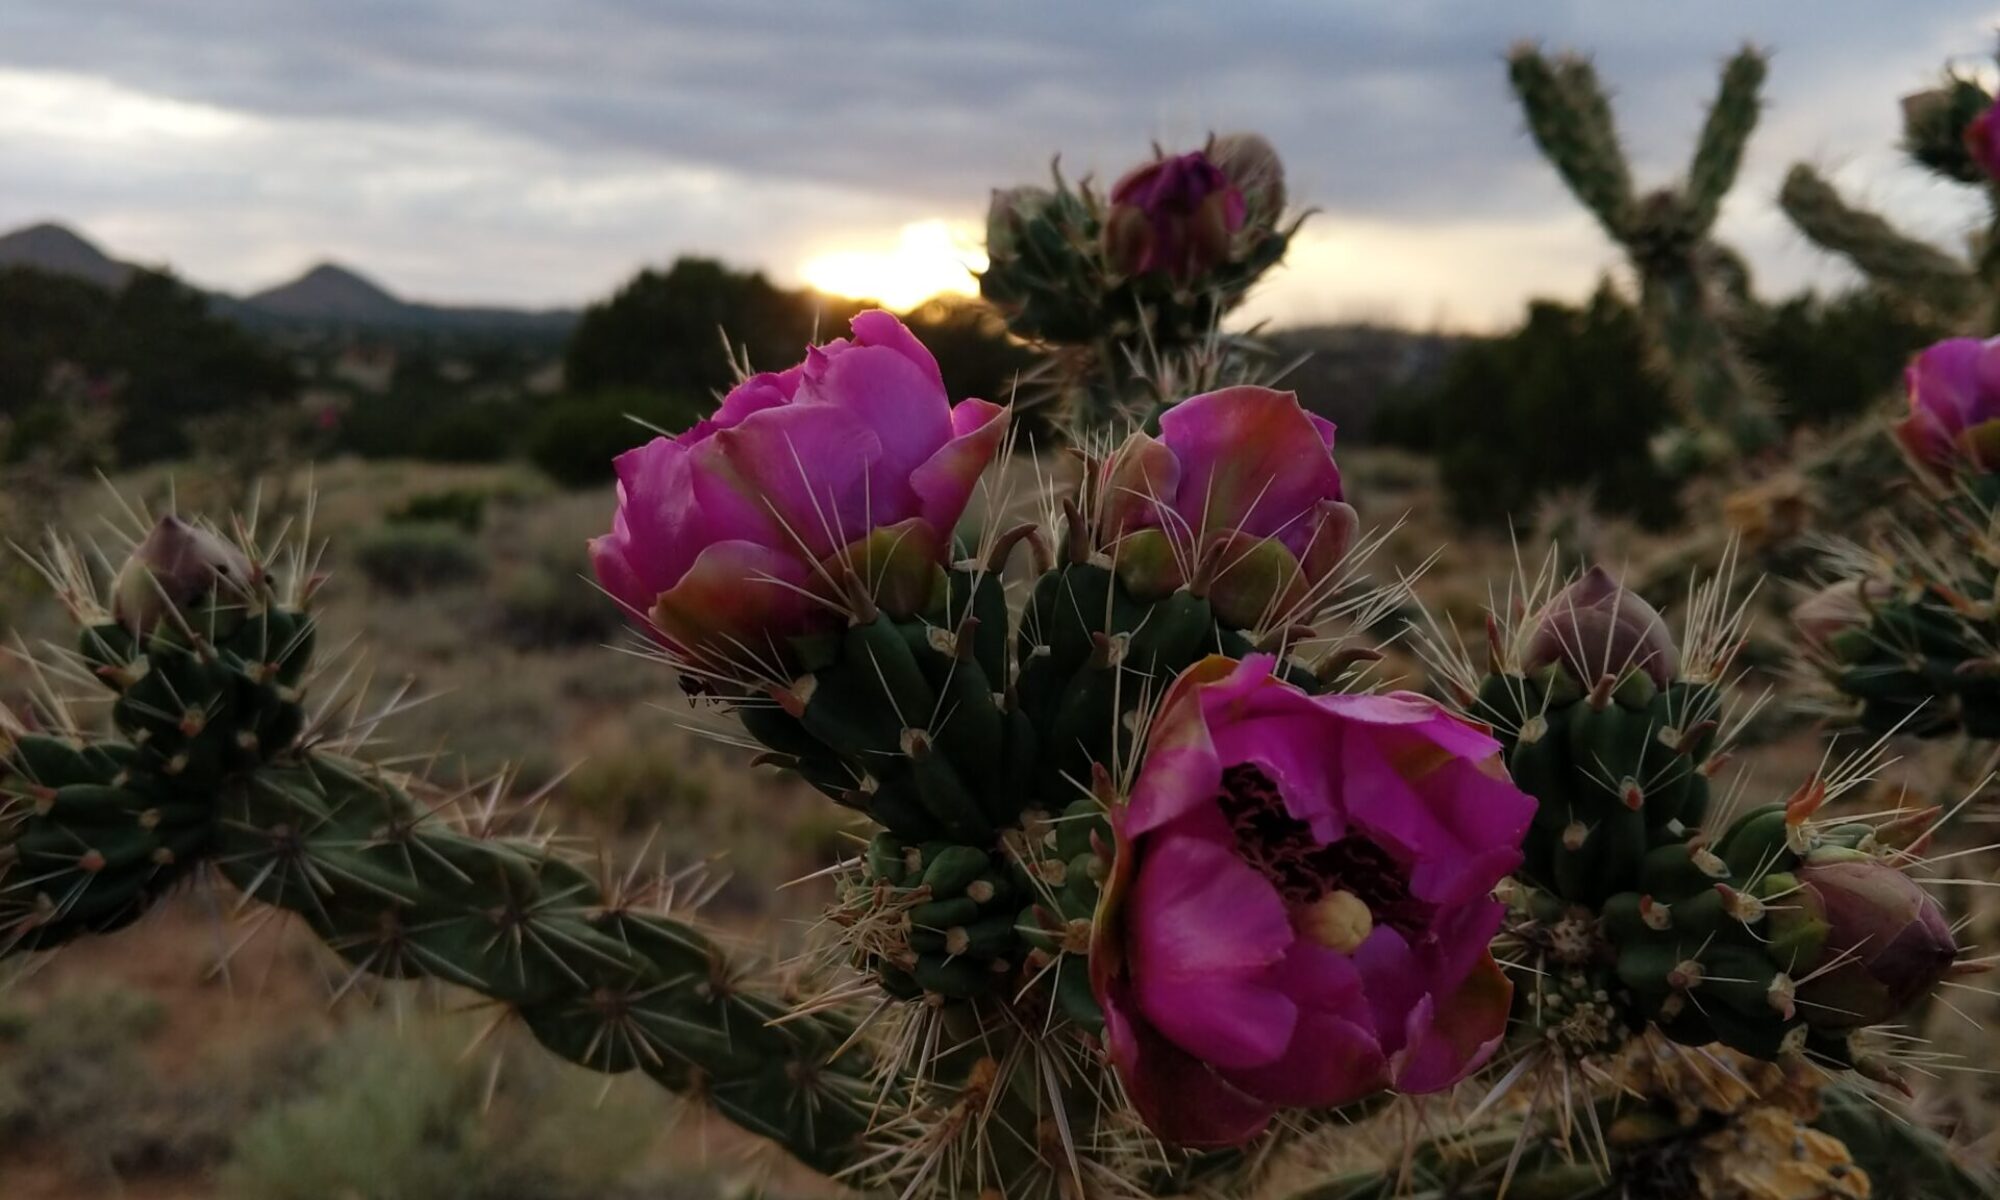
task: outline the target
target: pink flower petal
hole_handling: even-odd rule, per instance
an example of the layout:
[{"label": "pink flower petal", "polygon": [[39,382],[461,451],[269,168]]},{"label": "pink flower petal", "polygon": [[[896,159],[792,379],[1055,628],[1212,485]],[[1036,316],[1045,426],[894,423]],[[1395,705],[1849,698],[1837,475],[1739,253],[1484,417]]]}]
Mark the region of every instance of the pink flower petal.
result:
[{"label": "pink flower petal", "polygon": [[916,500],[916,512],[938,530],[949,534],[957,525],[982,473],[994,458],[1006,436],[1009,410],[984,400],[970,399],[961,402],[950,414],[951,437],[909,475],[909,487]]},{"label": "pink flower petal", "polygon": [[678,583],[659,597],[651,613],[655,624],[669,640],[691,653],[713,662],[740,662],[751,657],[764,664],[783,660],[780,639],[828,623],[832,614],[800,591],[811,584],[805,565],[794,556],[753,542],[725,541],[706,547]]},{"label": "pink flower petal", "polygon": [[1196,396],[1170,407],[1160,418],[1161,438],[1180,462],[1182,475],[1175,508],[1202,542],[1209,532],[1230,529],[1256,536],[1271,536],[1309,519],[1319,499],[1341,499],[1340,474],[1322,435],[1291,393],[1244,385]]},{"label": "pink flower petal", "polygon": [[1128,1015],[1125,999],[1114,993],[1102,998],[1108,1050],[1126,1090],[1150,1130],[1167,1143],[1190,1149],[1219,1149],[1243,1145],[1263,1131],[1274,1114],[1275,1106],[1244,1094],[1203,1063],[1168,1042],[1143,1021]]},{"label": "pink flower petal", "polygon": [[1285,906],[1269,882],[1235,855],[1218,813],[1210,819],[1221,829],[1195,832],[1178,825],[1149,836],[1128,903],[1128,958],[1138,1008],[1168,1039],[1203,1060],[1223,1067],[1244,1068],[1268,1064],[1282,1052],[1298,1016],[1295,1004],[1273,984],[1271,968],[1282,961],[1294,938]]},{"label": "pink flower petal", "polygon": [[1283,1105],[1320,1108],[1341,1105],[1381,1090],[1387,1083],[1388,1062],[1372,1031],[1373,1015],[1362,991],[1360,975],[1351,958],[1301,937],[1276,972],[1278,985],[1299,1004],[1300,1018],[1291,1041],[1278,1061],[1266,1067],[1228,1073],[1230,1080],[1251,1095]]},{"label": "pink flower petal", "polygon": [[819,559],[860,536],[874,525],[889,523],[906,515],[876,507],[869,485],[870,469],[881,455],[881,443],[874,430],[845,410],[832,406],[795,404],[756,412],[734,428],[722,430],[695,451],[695,493],[705,521],[720,524],[749,539]]},{"label": "pink flower petal", "polygon": [[1097,521],[1100,540],[1107,549],[1125,534],[1138,529],[1162,527],[1188,554],[1192,549],[1191,531],[1181,527],[1172,507],[1180,483],[1180,465],[1171,448],[1142,432],[1134,431],[1109,460],[1100,491]]},{"label": "pink flower petal", "polygon": [[881,447],[870,478],[882,508],[899,516],[915,515],[910,512],[909,475],[951,439],[951,410],[942,385],[903,353],[890,347],[856,344],[841,348],[831,347],[810,353],[795,406],[802,409],[824,405],[842,409],[875,435]]},{"label": "pink flower petal", "polygon": [[1489,954],[1454,991],[1442,997],[1428,997],[1409,1014],[1404,1047],[1392,1060],[1393,1086],[1407,1094],[1420,1094],[1442,1090],[1462,1080],[1489,1059],[1504,1037],[1514,986]]}]

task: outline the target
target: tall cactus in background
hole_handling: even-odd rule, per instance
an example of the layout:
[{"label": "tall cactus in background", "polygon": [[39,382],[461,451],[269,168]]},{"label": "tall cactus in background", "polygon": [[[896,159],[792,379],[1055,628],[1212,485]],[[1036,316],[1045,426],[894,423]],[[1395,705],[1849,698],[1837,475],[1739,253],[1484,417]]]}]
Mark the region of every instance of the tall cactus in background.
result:
[{"label": "tall cactus in background", "polygon": [[1851,204],[1816,170],[1803,162],[1790,169],[1780,194],[1780,205],[1799,231],[1821,248],[1846,258],[1875,286],[1922,315],[1969,333],[1990,334],[2000,319],[2000,178],[2000,148],[1993,139],[2000,131],[1992,115],[1994,97],[1976,81],[1949,72],[1937,87],[1904,98],[1904,150],[1911,160],[1942,179],[1982,189],[1991,208],[1987,226],[1972,237],[1963,255],[1937,248],[1898,230],[1888,219]]},{"label": "tall cactus in background", "polygon": [[1711,236],[1723,200],[1735,181],[1747,142],[1756,124],[1766,59],[1753,49],[1742,49],[1726,64],[1684,182],[1637,196],[1619,141],[1606,95],[1589,60],[1570,53],[1548,58],[1537,47],[1522,44],[1509,55],[1509,77],[1537,145],[1608,236],[1626,252],[1639,286],[1639,305],[1658,370],[1671,389],[1689,429],[1661,451],[1666,460],[1684,470],[1705,462],[1724,461],[1771,446],[1781,436],[1771,399],[1741,349],[1736,328],[1750,303],[1748,273],[1741,259]]}]

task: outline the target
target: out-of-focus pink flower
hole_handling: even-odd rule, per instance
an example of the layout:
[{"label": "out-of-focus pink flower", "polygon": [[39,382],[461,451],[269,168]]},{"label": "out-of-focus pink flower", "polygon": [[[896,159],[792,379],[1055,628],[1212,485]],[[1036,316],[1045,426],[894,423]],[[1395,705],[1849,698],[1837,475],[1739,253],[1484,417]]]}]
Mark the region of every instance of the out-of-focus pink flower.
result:
[{"label": "out-of-focus pink flower", "polygon": [[952,407],[933,356],[894,315],[873,310],[854,317],[851,337],[809,348],[805,361],[783,372],[756,375],[731,390],[715,414],[678,436],[658,438],[617,458],[618,506],[611,532],[590,542],[593,565],[600,583],[633,613],[647,615],[661,640],[699,661],[772,661],[784,638],[839,620],[836,608],[858,585],[899,616],[922,607],[976,482],[1005,436],[1005,408],[973,398]]},{"label": "out-of-focus pink flower", "polygon": [[1247,207],[1243,193],[1205,153],[1198,151],[1154,160],[1130,171],[1111,189],[1111,208],[1104,225],[1105,253],[1114,270],[1125,275],[1142,275],[1158,271],[1184,282],[1229,259],[1233,237],[1245,222]]},{"label": "out-of-focus pink flower", "polygon": [[1112,878],[1098,916],[1091,966],[1113,1064],[1148,1125],[1164,1140],[1187,1147],[1236,1146],[1259,1134],[1280,1107],[1332,1108],[1388,1088],[1418,1094],[1448,1087],[1485,1062],[1504,1034],[1512,988],[1488,951],[1503,910],[1490,891],[1521,859],[1519,846],[1536,804],[1505,777],[1495,740],[1414,694],[1309,696],[1272,676],[1273,659],[1257,655],[1241,663],[1211,657],[1184,672],[1166,697],[1128,806],[1114,815],[1118,846]]},{"label": "out-of-focus pink flower", "polygon": [[1359,524],[1354,510],[1343,501],[1342,478],[1333,457],[1334,424],[1300,407],[1294,393],[1241,385],[1185,399],[1162,413],[1159,438],[1136,432],[1106,462],[1097,499],[1099,546],[1111,556],[1126,587],[1142,598],[1161,597],[1198,578],[1220,621],[1241,629],[1303,616],[1314,600],[1322,600]]},{"label": "out-of-focus pink flower", "polygon": [[2000,112],[2000,102],[1982,112],[1966,126],[1963,136],[1968,153],[1990,179],[2000,181],[2000,117],[1996,117],[1996,112]]},{"label": "out-of-focus pink flower", "polygon": [[2000,339],[1951,338],[1934,344],[1916,356],[1905,373],[1910,413],[1894,427],[1896,438],[1916,461],[1940,473],[1965,468],[1984,473],[2000,468]]}]

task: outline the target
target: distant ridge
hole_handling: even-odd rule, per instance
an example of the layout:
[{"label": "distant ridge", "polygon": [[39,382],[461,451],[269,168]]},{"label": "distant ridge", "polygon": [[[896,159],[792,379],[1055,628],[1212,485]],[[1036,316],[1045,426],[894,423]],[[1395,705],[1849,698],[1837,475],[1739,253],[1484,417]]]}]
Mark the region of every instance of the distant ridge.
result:
[{"label": "distant ridge", "polygon": [[82,279],[106,288],[120,288],[136,270],[133,266],[111,258],[95,245],[72,230],[60,224],[45,221],[0,236],[0,267],[21,266]]},{"label": "distant ridge", "polygon": [[[435,305],[406,301],[360,273],[335,263],[321,262],[294,280],[240,297],[221,292],[209,292],[216,313],[253,325],[314,326],[465,332],[561,333],[578,319],[574,311]],[[108,288],[121,287],[139,268],[115,259],[76,231],[57,223],[43,222],[0,236],[0,267],[22,266],[81,279]]]}]

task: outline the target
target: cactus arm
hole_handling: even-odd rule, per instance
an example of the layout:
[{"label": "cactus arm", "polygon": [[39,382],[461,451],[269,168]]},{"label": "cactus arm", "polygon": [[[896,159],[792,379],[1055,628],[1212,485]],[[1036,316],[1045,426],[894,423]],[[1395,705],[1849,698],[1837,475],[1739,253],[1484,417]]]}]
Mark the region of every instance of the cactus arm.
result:
[{"label": "cactus arm", "polygon": [[1940,250],[1901,233],[1880,216],[1848,205],[1829,182],[1803,163],[1792,167],[1780,191],[1779,204],[1798,229],[1819,247],[1848,258],[1871,282],[1898,296],[1952,316],[1964,315],[1973,305],[1974,280],[1964,266]]},{"label": "cactus arm", "polygon": [[1954,1154],[1950,1145],[1935,1134],[1884,1110],[1881,1105],[1847,1085],[1830,1085],[1821,1095],[1821,1113],[1814,1126],[1846,1143],[1857,1163],[1870,1175],[1875,1200],[1985,1200],[2000,1193],[2000,1186],[1987,1171],[1974,1170]]},{"label": "cactus arm", "polygon": [[1748,139],[1756,126],[1760,110],[1759,92],[1766,75],[1767,63],[1763,55],[1747,45],[1726,63],[1715,100],[1709,110],[1689,170],[1685,195],[1697,229],[1711,228],[1724,198],[1735,182]]},{"label": "cactus arm", "polygon": [[38,950],[125,925],[205,863],[250,899],[293,912],[361,975],[432,978],[477,992],[516,1016],[551,1052],[607,1075],[637,1070],[776,1143],[816,1170],[835,1175],[857,1165],[881,1090],[868,1055],[836,1015],[790,1013],[790,1005],[758,989],[745,966],[698,929],[654,907],[607,895],[594,876],[541,841],[496,836],[449,820],[378,768],[315,747],[298,694],[313,627],[305,613],[268,604],[250,612],[216,609],[136,643],[114,623],[86,629],[82,657],[114,692],[113,732],[16,733],[0,758],[0,955]]},{"label": "cactus arm", "polygon": [[1582,58],[1563,54],[1552,62],[1532,45],[1517,46],[1509,55],[1509,81],[1522,106],[1531,136],[1572,192],[1614,240],[1625,241],[1634,209],[1633,185],[1613,124],[1608,101],[1591,65]]}]

